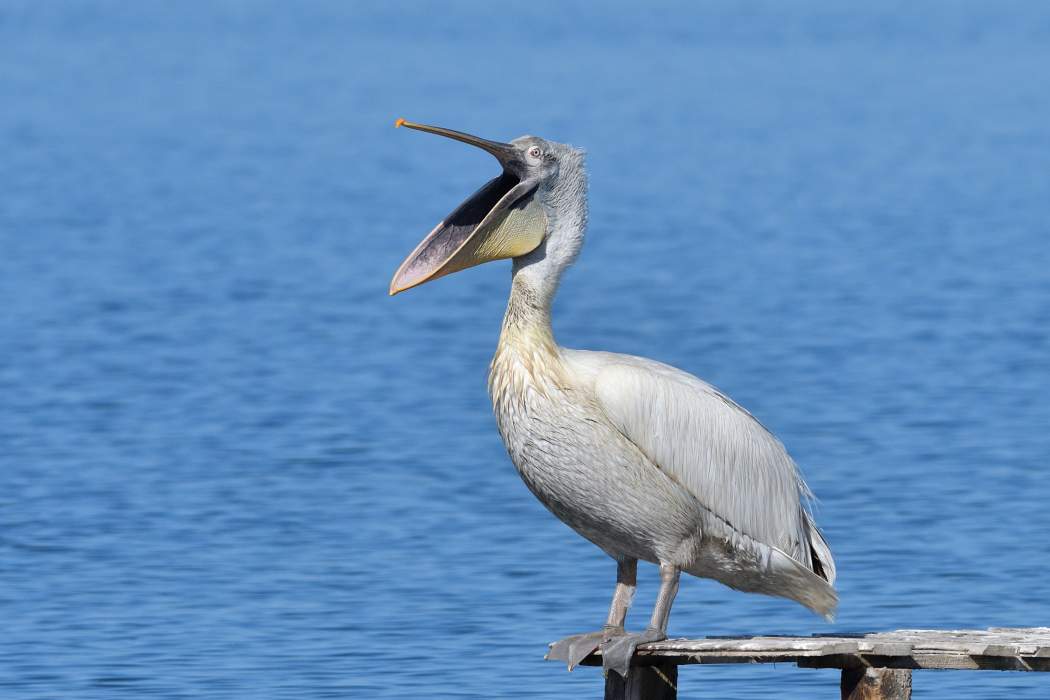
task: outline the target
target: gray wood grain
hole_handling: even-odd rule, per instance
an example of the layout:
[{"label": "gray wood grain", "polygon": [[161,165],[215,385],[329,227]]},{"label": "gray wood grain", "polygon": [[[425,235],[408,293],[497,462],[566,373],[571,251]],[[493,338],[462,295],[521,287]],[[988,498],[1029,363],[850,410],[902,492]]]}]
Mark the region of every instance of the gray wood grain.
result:
[{"label": "gray wood grain", "polygon": [[[986,670],[1050,671],[1050,627],[1025,629],[993,628],[986,630],[900,630],[859,635],[848,634],[807,637],[772,636],[734,637],[714,637],[702,639],[677,639],[641,645],[631,664],[639,666],[666,663],[673,664],[791,663],[810,668],[866,668]],[[601,657],[599,651],[583,662],[588,665],[601,665]]]}]

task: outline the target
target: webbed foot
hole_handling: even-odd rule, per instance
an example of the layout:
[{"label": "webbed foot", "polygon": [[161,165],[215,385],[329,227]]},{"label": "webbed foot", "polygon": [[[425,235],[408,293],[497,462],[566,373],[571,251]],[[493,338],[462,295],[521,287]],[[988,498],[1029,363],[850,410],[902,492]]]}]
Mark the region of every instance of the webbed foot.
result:
[{"label": "webbed foot", "polygon": [[603,673],[607,674],[609,670],[617,671],[621,677],[626,678],[630,665],[631,660],[639,644],[666,640],[666,631],[650,627],[641,633],[625,634],[601,645],[603,662]]},{"label": "webbed foot", "polygon": [[589,633],[569,636],[550,645],[551,649],[544,658],[548,660],[566,661],[569,672],[585,658],[596,650],[603,644],[619,637],[627,634],[623,627],[606,626],[601,630]]}]

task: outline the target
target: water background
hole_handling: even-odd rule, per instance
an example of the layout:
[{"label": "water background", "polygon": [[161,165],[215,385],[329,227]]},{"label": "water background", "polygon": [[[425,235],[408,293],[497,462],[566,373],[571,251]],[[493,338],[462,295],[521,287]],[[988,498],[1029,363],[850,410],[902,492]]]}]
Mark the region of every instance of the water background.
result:
[{"label": "water background", "polygon": [[[541,661],[547,642],[603,623],[614,579],[614,563],[547,513],[519,481],[496,432],[483,382],[509,289],[509,262],[486,265],[389,299],[386,286],[401,261],[440,218],[499,169],[486,153],[392,125],[399,116],[504,140],[528,133],[588,148],[592,214],[589,240],[557,299],[553,326],[562,345],[647,355],[706,378],[753,412],[784,441],[821,501],[817,514],[837,557],[842,608],[834,626],[787,601],[735,593],[706,580],[684,579],[671,619],[671,636],[1050,625],[1050,241],[1050,5],[1018,2],[780,3],[495,3],[15,2],[0,7],[0,696],[15,698],[599,697],[600,673]],[[680,698],[837,698],[838,672],[762,666],[684,668]],[[916,698],[1046,698],[1050,683],[1041,673],[916,672]],[[629,628],[646,624],[658,578],[646,565]]]}]

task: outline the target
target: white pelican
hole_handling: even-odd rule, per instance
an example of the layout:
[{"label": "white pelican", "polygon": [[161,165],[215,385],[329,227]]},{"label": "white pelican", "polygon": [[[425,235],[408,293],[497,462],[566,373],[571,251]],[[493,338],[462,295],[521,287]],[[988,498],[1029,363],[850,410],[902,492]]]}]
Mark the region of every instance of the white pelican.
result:
[{"label": "white pelican", "polygon": [[[588,215],[583,151],[528,135],[504,144],[441,128],[397,121],[399,125],[444,136],[479,147],[496,157],[504,171],[461,204],[421,242],[392,278],[391,294],[484,262],[513,258],[512,288],[495,357],[490,365],[489,386],[498,428],[514,465],[531,492],[557,517],[617,561],[617,582],[606,625],[597,632],[571,636],[552,645],[548,658],[566,661],[570,669],[600,646],[605,667],[626,676],[637,645],[664,639],[681,571],[720,582],[736,590],[789,598],[830,620],[837,606],[833,555],[804,504],[811,494],[781,442],[749,413],[703,380],[667,365],[635,356],[560,348],[553,336],[549,314],[562,274],[574,262],[583,244]],[[634,592],[638,559],[659,565],[661,585],[648,629],[638,634],[626,633],[623,623]]]}]

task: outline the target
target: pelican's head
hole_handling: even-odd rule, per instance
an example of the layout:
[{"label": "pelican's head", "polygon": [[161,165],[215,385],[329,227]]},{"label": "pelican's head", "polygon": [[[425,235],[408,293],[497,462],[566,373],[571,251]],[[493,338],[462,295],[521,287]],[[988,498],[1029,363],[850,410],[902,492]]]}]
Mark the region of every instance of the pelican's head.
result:
[{"label": "pelican's head", "polygon": [[[483,186],[442,221],[417,247],[399,268],[391,283],[391,295],[449,274],[490,261],[511,258],[520,260],[558,258],[562,269],[572,262],[578,251],[586,221],[586,183],[583,171],[583,153],[571,147],[526,135],[507,143],[494,142],[449,129],[413,124],[398,119],[397,125],[441,135],[481,148],[494,156],[503,168],[503,173]],[[548,245],[548,238],[567,238],[565,246]],[[552,256],[557,247],[561,255]]]}]

